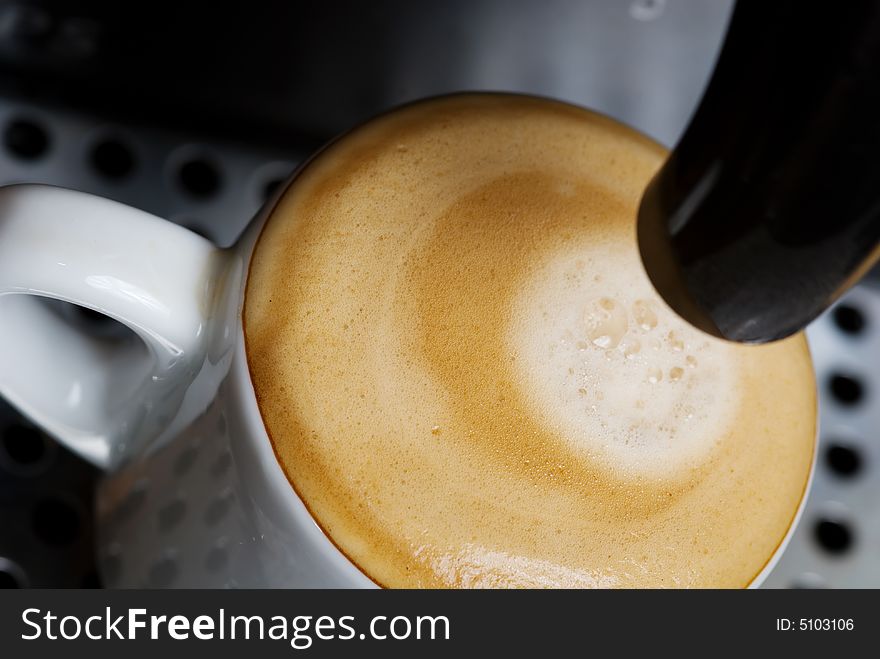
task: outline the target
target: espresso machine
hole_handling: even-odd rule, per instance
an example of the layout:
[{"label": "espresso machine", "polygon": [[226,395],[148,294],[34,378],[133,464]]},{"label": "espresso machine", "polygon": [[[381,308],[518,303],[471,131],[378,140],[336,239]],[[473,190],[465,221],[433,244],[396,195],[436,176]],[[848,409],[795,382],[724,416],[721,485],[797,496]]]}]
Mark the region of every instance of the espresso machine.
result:
[{"label": "espresso machine", "polygon": [[880,10],[875,3],[848,3],[830,13],[823,7],[781,2],[768,7],[743,1],[736,6],[713,75],[684,135],[645,193],[640,207],[638,230],[640,250],[647,273],[668,304],[693,325],[720,338],[757,343],[781,339],[803,329],[864,275],[880,256],[880,199],[876,187],[875,149],[880,143],[876,119],[880,110]]},{"label": "espresso machine", "polygon": [[[812,490],[799,529],[765,587],[880,587],[880,477],[874,473],[880,463],[880,408],[872,399],[880,385],[873,366],[880,354],[880,279],[869,271],[878,238],[869,146],[878,142],[865,118],[878,115],[878,92],[865,82],[880,73],[877,9],[855,5],[840,26],[807,8],[769,8],[730,0],[451,0],[443,3],[257,0],[208,10],[193,3],[117,3],[95,0],[0,0],[0,183],[37,182],[78,189],[118,200],[179,223],[222,245],[231,244],[259,206],[303,158],[331,137],[380,111],[417,98],[461,90],[504,90],[551,96],[598,110],[637,128],[675,151],[646,193],[640,214],[640,242],[647,271],[663,297],[694,325],[733,340],[759,342],[778,338],[807,326],[820,397],[820,439]],[[92,493],[97,473],[0,402],[0,587],[98,587],[92,526]],[[54,311],[105,340],[116,341],[124,330],[101,316],[58,303]],[[807,257],[796,262],[780,256],[802,246]]]}]

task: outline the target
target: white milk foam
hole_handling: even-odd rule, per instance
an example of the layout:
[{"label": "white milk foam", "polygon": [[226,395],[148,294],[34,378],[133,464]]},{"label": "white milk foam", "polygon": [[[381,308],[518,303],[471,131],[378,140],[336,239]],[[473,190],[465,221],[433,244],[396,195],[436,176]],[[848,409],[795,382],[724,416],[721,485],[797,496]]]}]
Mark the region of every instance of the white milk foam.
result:
[{"label": "white milk foam", "polygon": [[659,302],[646,276],[632,276],[639,264],[633,263],[632,250],[613,240],[602,243],[593,242],[567,246],[564,252],[552,254],[525,285],[519,297],[509,338],[511,345],[523,358],[517,361],[524,384],[521,389],[541,417],[552,419],[574,450],[586,458],[597,460],[620,478],[669,476],[699,465],[723,439],[740,404],[738,362],[732,346],[693,329]]}]

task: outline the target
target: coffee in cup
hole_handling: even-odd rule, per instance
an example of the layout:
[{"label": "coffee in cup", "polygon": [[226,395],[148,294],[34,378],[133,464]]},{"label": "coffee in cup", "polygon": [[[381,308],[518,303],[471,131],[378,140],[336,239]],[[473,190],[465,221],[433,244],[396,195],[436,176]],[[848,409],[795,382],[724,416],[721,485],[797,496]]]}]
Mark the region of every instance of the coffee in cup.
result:
[{"label": "coffee in cup", "polygon": [[589,111],[550,100],[502,94],[470,94],[434,99],[398,109],[358,128],[327,147],[301,169],[272,212],[253,253],[244,311],[247,358],[259,407],[276,455],[291,484],[329,538],[377,584],[392,587],[743,587],[753,581],[783,541],[803,498],[813,458],[816,411],[814,375],[803,335],[770,345],[744,346],[718,341],[688,326],[662,303],[641,268],[635,234],[637,206],[644,188],[665,157],[665,149],[624,125]]}]

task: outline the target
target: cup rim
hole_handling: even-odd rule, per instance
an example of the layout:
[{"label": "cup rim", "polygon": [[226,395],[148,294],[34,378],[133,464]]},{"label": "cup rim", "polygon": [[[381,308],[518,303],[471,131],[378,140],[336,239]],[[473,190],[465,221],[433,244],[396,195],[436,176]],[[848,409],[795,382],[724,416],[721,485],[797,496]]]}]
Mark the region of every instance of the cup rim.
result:
[{"label": "cup rim", "polygon": [[[263,481],[263,491],[268,493],[269,504],[266,508],[284,510],[285,519],[281,521],[313,548],[320,552],[329,564],[329,569],[338,570],[342,579],[352,587],[379,587],[372,579],[338,547],[320,525],[297,492],[284,470],[277,456],[258,405],[247,361],[243,327],[237,327],[236,350],[232,360],[230,376],[234,378],[235,402],[241,411],[241,418],[248,438],[247,445],[248,461],[254,461]],[[233,454],[237,450],[233,443]]]},{"label": "cup rim", "polygon": [[779,544],[762,569],[745,588],[749,589],[759,589],[778,564],[786,550],[800,523],[812,488],[818,460],[819,426],[819,416],[817,408],[816,421],[816,429],[814,434],[812,458],[809,472],[798,507],[786,532]]}]

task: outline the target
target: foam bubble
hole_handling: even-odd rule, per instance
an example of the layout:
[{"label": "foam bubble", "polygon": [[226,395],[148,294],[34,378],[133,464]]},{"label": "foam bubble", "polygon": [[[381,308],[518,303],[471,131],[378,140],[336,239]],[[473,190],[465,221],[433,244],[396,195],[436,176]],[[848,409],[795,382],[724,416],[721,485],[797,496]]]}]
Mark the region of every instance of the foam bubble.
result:
[{"label": "foam bubble", "polygon": [[627,336],[622,339],[620,344],[624,357],[628,359],[635,359],[638,354],[641,350],[641,342],[636,338]]},{"label": "foam bubble", "polygon": [[592,344],[603,349],[615,348],[624,336],[628,328],[626,311],[612,299],[607,297],[602,297],[589,307],[586,312],[584,321],[586,334]]},{"label": "foam bubble", "polygon": [[657,318],[656,313],[653,308],[653,303],[644,299],[638,299],[633,303],[632,310],[633,319],[640,329],[645,332],[653,330],[657,325]]},{"label": "foam bubble", "polygon": [[670,348],[675,352],[682,352],[685,348],[685,344],[674,330],[671,330],[667,336],[668,343]]}]

